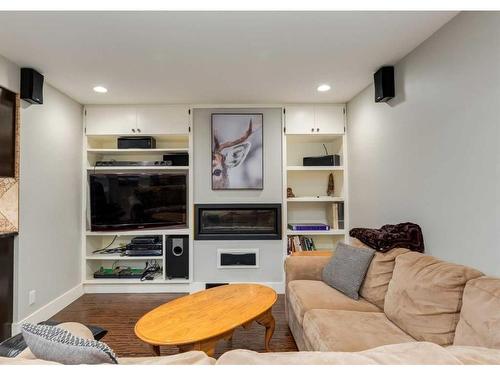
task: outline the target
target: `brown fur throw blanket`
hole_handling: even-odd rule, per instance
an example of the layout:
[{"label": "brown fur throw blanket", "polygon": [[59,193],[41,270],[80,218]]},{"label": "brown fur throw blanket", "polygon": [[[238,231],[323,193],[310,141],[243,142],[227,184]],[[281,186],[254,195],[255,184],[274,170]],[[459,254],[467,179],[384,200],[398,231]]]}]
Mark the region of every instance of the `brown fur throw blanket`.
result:
[{"label": "brown fur throw blanket", "polygon": [[349,233],[351,237],[356,238],[366,245],[380,252],[386,252],[394,248],[407,248],[413,251],[424,252],[424,243],[422,231],[419,225],[407,222],[394,225],[383,225],[380,229],[358,228],[351,229]]}]

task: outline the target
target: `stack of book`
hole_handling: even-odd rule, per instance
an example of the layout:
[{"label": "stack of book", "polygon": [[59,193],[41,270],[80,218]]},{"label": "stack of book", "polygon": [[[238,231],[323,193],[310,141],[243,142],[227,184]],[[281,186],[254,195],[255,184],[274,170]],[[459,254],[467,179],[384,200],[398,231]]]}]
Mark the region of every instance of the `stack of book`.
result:
[{"label": "stack of book", "polygon": [[336,202],[332,204],[332,229],[336,230],[340,229],[344,229],[344,203],[342,202]]},{"label": "stack of book", "polygon": [[300,236],[294,235],[296,236],[288,236],[288,242],[287,251],[288,255],[289,255],[294,252],[305,251],[312,251],[316,250],[316,247],[312,238],[304,236]]}]

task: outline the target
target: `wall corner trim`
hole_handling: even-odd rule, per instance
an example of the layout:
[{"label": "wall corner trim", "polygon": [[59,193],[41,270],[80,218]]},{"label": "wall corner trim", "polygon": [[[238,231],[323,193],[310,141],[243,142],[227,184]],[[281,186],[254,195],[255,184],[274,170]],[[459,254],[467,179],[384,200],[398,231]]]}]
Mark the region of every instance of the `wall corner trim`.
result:
[{"label": "wall corner trim", "polygon": [[12,335],[20,333],[22,324],[27,322],[34,323],[38,323],[42,321],[50,319],[54,315],[67,306],[83,295],[84,293],[82,284],[79,284],[61,295],[34,312],[25,318],[19,321],[12,324]]}]

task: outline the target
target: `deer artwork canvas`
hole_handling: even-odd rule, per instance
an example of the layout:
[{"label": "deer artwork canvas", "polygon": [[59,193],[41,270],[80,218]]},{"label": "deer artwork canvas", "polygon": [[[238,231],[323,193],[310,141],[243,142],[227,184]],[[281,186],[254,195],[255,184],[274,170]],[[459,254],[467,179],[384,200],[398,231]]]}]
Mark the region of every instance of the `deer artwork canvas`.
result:
[{"label": "deer artwork canvas", "polygon": [[211,118],[212,142],[212,190],[263,190],[263,114],[246,114],[214,113]]}]

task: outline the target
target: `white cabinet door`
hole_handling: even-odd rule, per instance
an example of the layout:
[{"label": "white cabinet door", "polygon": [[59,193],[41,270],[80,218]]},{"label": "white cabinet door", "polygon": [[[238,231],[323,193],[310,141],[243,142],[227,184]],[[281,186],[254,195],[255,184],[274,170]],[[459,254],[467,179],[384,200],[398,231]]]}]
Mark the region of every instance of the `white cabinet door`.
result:
[{"label": "white cabinet door", "polygon": [[286,106],[285,110],[285,125],[287,134],[344,134],[345,115],[344,112],[345,105],[341,104],[337,105],[323,104],[319,105],[294,105]]},{"label": "white cabinet door", "polygon": [[313,133],[315,129],[314,118],[314,105],[290,105],[285,107],[285,126],[287,134],[309,134]]},{"label": "white cabinet door", "polygon": [[111,135],[134,134],[137,127],[136,110],[134,106],[110,105],[86,106],[86,115],[85,119],[87,135]]},{"label": "white cabinet door", "polygon": [[189,107],[184,105],[139,105],[137,108],[137,129],[140,134],[149,134],[153,135],[158,134],[189,134]]},{"label": "white cabinet door", "polygon": [[345,131],[344,127],[345,125],[345,120],[344,110],[345,106],[343,105],[314,105],[315,121],[315,133],[324,134],[343,134]]}]

